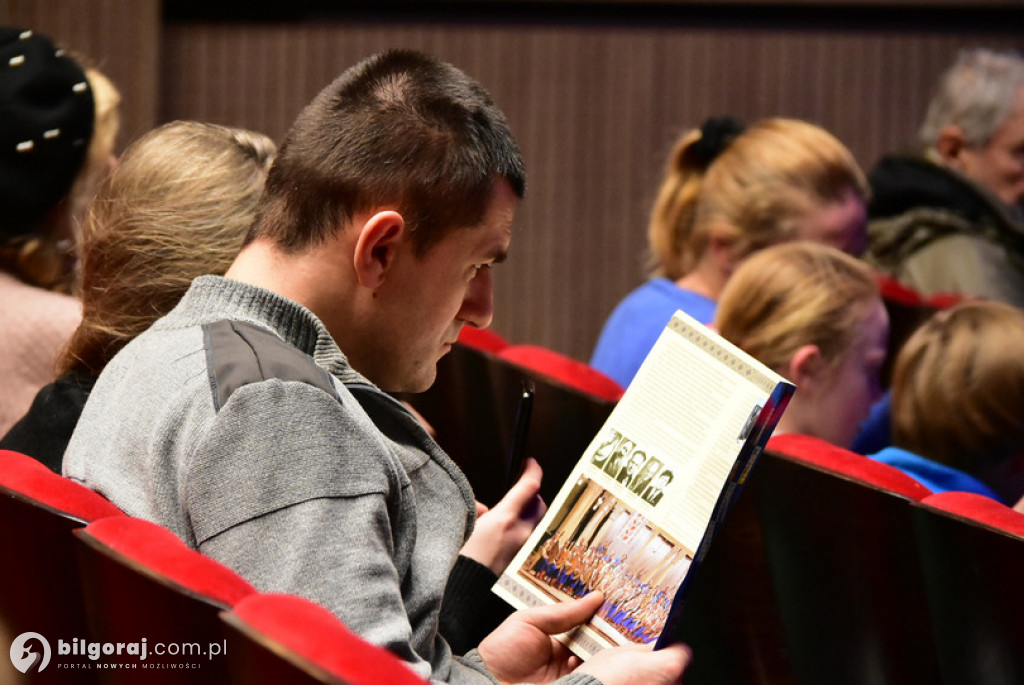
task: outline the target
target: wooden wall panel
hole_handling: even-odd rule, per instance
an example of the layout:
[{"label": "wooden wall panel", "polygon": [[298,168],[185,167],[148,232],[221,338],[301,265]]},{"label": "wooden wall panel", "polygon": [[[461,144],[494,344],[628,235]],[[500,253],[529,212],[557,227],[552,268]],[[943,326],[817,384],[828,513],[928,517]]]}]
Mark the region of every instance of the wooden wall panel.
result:
[{"label": "wooden wall panel", "polygon": [[804,118],[828,128],[849,145],[863,165],[868,166],[883,152],[903,145],[916,131],[935,79],[961,46],[1024,47],[1024,40],[1014,26],[922,23],[869,24],[769,22],[766,28],[727,21],[638,21],[619,25],[588,21],[581,19],[498,21],[423,17],[405,21],[388,18],[246,23],[178,20],[167,24],[162,38],[161,119],[195,118],[251,127],[280,138],[297,111],[339,72],[364,56],[391,46],[427,50],[455,63],[482,82],[508,116],[526,157],[529,173],[528,196],[518,216],[511,260],[497,270],[495,329],[513,341],[543,344],[586,361],[603,321],[616,302],[643,279],[646,214],[668,150],[677,135],[712,114],[728,113],[750,120],[777,115]]}]

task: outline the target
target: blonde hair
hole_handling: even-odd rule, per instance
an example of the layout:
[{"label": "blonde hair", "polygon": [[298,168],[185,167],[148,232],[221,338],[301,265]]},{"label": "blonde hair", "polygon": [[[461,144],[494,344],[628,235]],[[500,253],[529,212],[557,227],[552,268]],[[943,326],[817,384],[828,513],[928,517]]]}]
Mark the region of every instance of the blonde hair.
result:
[{"label": "blonde hair", "polygon": [[850,152],[838,139],[819,127],[799,120],[776,118],[761,121],[738,135],[707,167],[693,149],[702,136],[699,128],[680,137],[673,150],[652,211],[648,232],[651,268],[655,274],[675,280],[691,272],[709,245],[712,226],[728,232],[740,256],[796,236],[797,224],[811,208],[843,201],[850,192],[866,201],[869,191],[866,178]]},{"label": "blonde hair", "polygon": [[761,250],[743,262],[727,283],[718,304],[715,325],[721,335],[777,372],[785,374],[793,356],[803,346],[816,345],[829,366],[838,367],[855,342],[858,331],[867,314],[866,305],[880,298],[878,284],[869,266],[835,248],[797,240]]},{"label": "blonde hair", "polygon": [[971,473],[1015,455],[1024,448],[1024,353],[1020,345],[1024,335],[1024,312],[1008,304],[987,301],[964,303],[936,313],[913,333],[902,347],[895,362],[892,389],[892,431],[894,445],[925,457]]},{"label": "blonde hair", "polygon": [[95,105],[95,116],[93,132],[83,164],[69,192],[71,204],[70,210],[76,237],[89,206],[104,176],[110,171],[112,158],[115,153],[116,140],[120,127],[120,111],[121,95],[112,82],[96,68],[90,67],[84,70],[92,91]]},{"label": "blonde hair", "polygon": [[58,363],[58,372],[77,371],[98,374],[113,355],[177,303],[195,277],[205,274],[222,274],[234,259],[250,226],[276,147],[269,137],[249,131],[196,122],[177,121],[153,130],[128,147],[118,166],[102,184],[83,227],[80,246],[82,281],[83,319]]}]

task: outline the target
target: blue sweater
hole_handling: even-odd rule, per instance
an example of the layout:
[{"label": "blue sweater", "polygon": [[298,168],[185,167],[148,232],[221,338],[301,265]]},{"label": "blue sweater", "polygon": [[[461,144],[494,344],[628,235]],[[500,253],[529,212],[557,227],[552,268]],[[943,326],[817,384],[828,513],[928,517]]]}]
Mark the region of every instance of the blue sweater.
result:
[{"label": "blue sweater", "polygon": [[716,302],[702,295],[681,288],[667,278],[654,278],[637,288],[624,298],[614,310],[606,322],[595,348],[590,365],[612,378],[624,387],[628,386],[664,328],[677,310],[681,310],[703,324],[708,324],[713,320],[716,309]]},{"label": "blue sweater", "polygon": [[951,491],[976,493],[999,501],[1003,501],[994,491],[975,477],[954,468],[895,447],[888,447],[869,457],[878,461],[894,466],[914,478],[935,493]]}]

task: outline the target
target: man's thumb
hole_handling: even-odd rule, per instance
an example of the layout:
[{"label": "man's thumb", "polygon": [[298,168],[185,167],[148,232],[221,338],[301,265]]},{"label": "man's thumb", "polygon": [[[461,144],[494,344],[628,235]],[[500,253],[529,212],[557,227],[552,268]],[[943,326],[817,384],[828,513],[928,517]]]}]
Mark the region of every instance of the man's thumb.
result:
[{"label": "man's thumb", "polygon": [[582,598],[571,601],[536,608],[528,610],[523,618],[545,633],[551,635],[555,635],[569,630],[589,620],[597,612],[604,600],[601,592],[592,592]]}]

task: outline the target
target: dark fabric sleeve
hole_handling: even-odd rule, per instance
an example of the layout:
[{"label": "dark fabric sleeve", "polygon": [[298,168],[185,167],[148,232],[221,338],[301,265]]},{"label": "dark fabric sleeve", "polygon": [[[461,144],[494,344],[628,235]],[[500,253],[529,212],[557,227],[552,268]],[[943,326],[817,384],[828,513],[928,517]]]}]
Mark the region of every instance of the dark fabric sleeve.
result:
[{"label": "dark fabric sleeve", "polygon": [[465,654],[473,649],[505,619],[513,612],[513,608],[490,590],[498,578],[489,568],[460,554],[447,581],[439,618],[439,631],[449,644],[454,654]]}]

